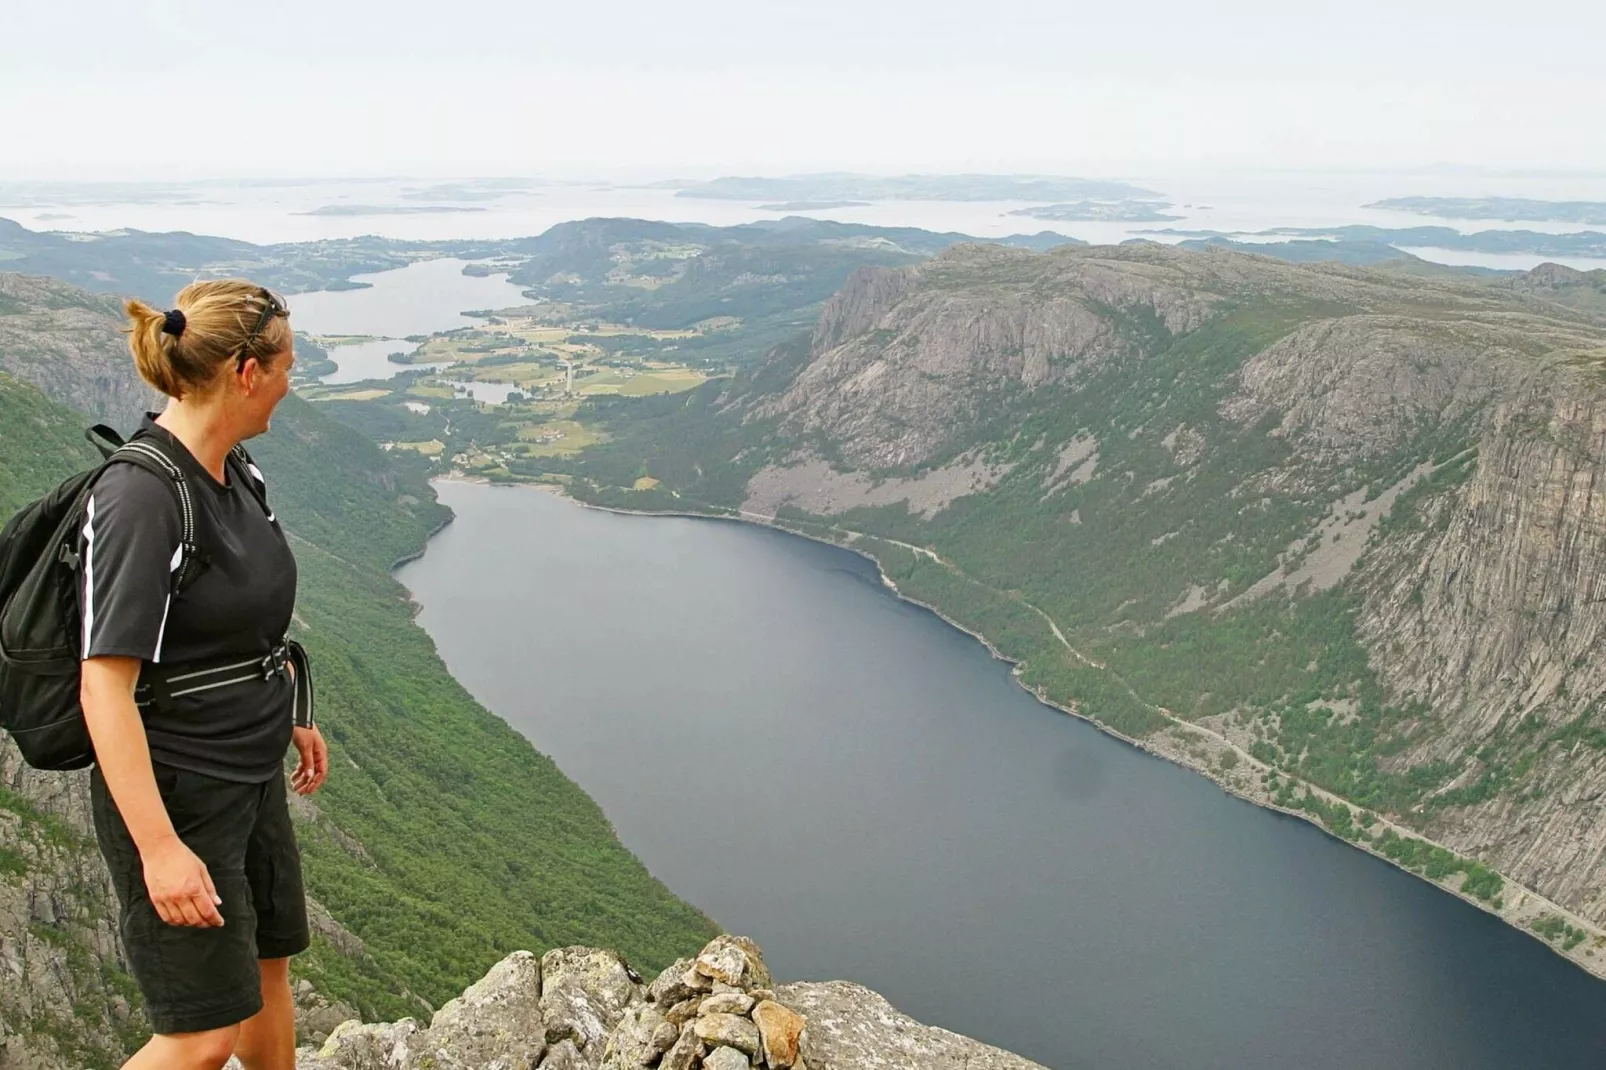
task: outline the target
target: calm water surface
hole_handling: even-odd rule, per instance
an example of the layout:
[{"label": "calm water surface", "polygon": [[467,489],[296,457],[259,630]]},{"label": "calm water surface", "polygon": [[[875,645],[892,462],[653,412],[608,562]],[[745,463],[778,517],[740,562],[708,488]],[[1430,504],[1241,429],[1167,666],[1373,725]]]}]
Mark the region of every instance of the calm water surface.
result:
[{"label": "calm water surface", "polygon": [[334,384],[389,378],[403,371],[421,366],[390,363],[388,355],[395,352],[412,353],[418,346],[403,339],[472,325],[481,322],[462,314],[467,311],[497,309],[527,303],[519,287],[509,282],[506,275],[474,276],[462,274],[467,261],[445,258],[416,262],[404,268],[354,276],[354,281],[368,283],[366,288],[303,293],[289,297],[295,329],[314,335],[359,335],[378,336],[372,341],[331,348],[330,355],[339,368],[321,381]]},{"label": "calm water surface", "polygon": [[538,491],[444,483],[440,492],[459,517],[402,576],[452,671],[477,697],[548,753],[604,807],[625,843],[674,890],[731,929],[758,938],[780,977],[862,981],[917,1018],[1010,1047],[1058,1070],[1439,1070],[1606,1067],[1606,987],[1500,922],[1300,823],[1233,799],[1199,777],[1139,752],[1031,699],[975,641],[886,592],[869,564],[846,552],[751,527],[686,519],[625,517],[585,510]]}]

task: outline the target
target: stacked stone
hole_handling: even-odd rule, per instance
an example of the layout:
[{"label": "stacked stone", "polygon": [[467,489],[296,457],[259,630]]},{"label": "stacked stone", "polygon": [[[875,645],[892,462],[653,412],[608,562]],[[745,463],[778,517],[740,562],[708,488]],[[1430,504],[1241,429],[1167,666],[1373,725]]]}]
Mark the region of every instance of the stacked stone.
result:
[{"label": "stacked stone", "polygon": [[[625,1022],[615,1034],[615,1041],[642,1035],[648,1022],[653,1023],[647,1044],[639,1050],[637,1066],[673,1070],[752,1070],[807,1070],[800,1052],[805,1018],[776,1000],[770,975],[757,946],[744,937],[720,936],[704,948],[695,959],[679,961],[663,972],[647,990],[647,1003],[638,1010],[639,1026],[631,1030]],[[615,1065],[605,1054],[603,1066],[609,1070]]]},{"label": "stacked stone", "polygon": [[580,947],[551,950],[540,958],[517,951],[495,966],[483,979],[437,1011],[427,1027],[412,1019],[386,1024],[342,1023],[320,1049],[304,1048],[297,1053],[297,1070],[726,1070],[808,1070],[800,1054],[805,1019],[776,1000],[760,949],[747,938],[720,936],[695,957],[677,962],[648,987],[614,952]]}]

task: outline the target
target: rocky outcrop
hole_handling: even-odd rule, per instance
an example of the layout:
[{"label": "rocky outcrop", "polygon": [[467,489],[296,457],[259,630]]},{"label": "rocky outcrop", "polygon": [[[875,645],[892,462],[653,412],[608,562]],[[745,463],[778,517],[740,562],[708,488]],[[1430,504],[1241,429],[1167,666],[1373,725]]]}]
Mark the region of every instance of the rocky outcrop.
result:
[{"label": "rocky outcrop", "polygon": [[128,354],[126,339],[115,329],[122,316],[120,303],[116,297],[92,294],[53,278],[0,272],[0,371],[35,384],[50,397],[125,431],[134,428],[145,411],[158,407],[158,395],[140,380]]},{"label": "rocky outcrop", "polygon": [[299,1051],[296,1070],[673,1070],[1043,1070],[1034,1062],[907,1018],[872,991],[842,982],[774,985],[760,950],[750,939],[725,935],[712,940],[697,956],[674,963],[648,984],[613,952],[584,948],[555,949],[538,959],[527,951],[511,954],[459,998],[442,1007],[426,1026],[412,1019],[383,1024],[344,1023],[319,1047]]}]

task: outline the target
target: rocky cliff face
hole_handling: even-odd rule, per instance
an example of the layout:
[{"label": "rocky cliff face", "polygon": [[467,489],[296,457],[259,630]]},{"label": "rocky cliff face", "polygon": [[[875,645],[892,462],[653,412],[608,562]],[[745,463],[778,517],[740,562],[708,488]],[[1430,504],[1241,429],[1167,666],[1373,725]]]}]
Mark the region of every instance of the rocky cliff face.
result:
[{"label": "rocky cliff face", "polygon": [[411,1019],[385,1024],[347,1023],[336,1028],[325,1044],[298,1052],[298,1070],[699,1070],[1043,1070],[1025,1059],[905,1017],[870,990],[844,982],[775,985],[756,945],[742,937],[719,936],[694,958],[676,962],[648,985],[614,952],[583,948],[558,949],[538,958],[524,951],[509,956],[459,998],[443,1006],[427,1024]]},{"label": "rocky cliff face", "polygon": [[32,383],[54,399],[122,429],[133,428],[147,409],[159,408],[158,395],[139,379],[130,359],[108,360],[109,354],[127,353],[126,341],[115,327],[121,317],[121,302],[115,297],[93,294],[55,279],[0,272],[0,371]]}]

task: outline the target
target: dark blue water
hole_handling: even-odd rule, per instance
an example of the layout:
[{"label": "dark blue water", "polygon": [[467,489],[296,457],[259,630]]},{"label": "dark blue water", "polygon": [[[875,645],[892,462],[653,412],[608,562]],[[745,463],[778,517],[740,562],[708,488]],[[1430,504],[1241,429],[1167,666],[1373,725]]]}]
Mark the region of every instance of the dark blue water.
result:
[{"label": "dark blue water", "polygon": [[847,552],[752,527],[682,519],[625,517],[586,510],[537,491],[443,483],[440,493],[459,517],[402,576],[452,671],[477,697],[547,752],[605,808],[623,840],[668,886],[731,930],[756,937],[781,979],[847,978],[871,986],[916,1018],[1008,1047],[1058,1070],[1423,1070],[1606,1067],[1606,986],[1491,917],[1297,821],[1256,808],[1031,699],[975,641],[885,591],[870,564]]}]

